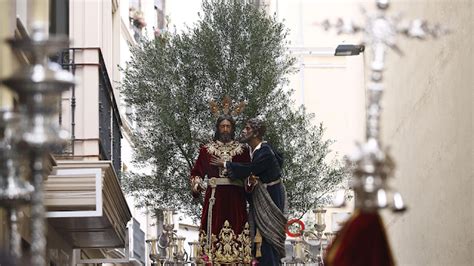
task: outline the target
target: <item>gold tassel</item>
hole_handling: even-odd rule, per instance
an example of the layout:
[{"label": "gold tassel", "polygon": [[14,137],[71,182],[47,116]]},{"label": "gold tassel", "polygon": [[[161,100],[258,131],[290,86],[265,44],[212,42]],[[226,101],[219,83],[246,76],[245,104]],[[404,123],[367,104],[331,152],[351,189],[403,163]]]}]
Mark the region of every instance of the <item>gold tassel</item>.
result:
[{"label": "gold tassel", "polygon": [[259,230],[257,229],[255,237],[256,251],[256,257],[258,258],[262,256],[261,252],[262,238],[262,237]]}]

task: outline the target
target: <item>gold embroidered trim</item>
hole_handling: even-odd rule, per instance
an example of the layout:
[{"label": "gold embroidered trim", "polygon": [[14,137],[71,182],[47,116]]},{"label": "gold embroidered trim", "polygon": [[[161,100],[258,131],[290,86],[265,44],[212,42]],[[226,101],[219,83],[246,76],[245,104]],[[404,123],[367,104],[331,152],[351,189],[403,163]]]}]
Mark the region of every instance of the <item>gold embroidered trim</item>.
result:
[{"label": "gold embroidered trim", "polygon": [[243,146],[244,145],[238,142],[234,141],[232,141],[227,143],[223,143],[219,141],[215,141],[205,145],[206,149],[207,149],[208,153],[216,156],[223,160],[228,161],[230,161],[234,156],[242,154],[244,150]]}]

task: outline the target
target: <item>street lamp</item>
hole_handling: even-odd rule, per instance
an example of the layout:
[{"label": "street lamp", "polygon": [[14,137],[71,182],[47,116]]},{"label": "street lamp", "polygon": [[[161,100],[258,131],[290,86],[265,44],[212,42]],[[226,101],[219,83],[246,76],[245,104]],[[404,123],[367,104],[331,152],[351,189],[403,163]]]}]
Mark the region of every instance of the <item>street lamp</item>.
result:
[{"label": "street lamp", "polygon": [[342,44],[340,45],[338,45],[335,51],[334,56],[347,56],[358,55],[363,52],[364,52],[366,46],[362,45]]}]

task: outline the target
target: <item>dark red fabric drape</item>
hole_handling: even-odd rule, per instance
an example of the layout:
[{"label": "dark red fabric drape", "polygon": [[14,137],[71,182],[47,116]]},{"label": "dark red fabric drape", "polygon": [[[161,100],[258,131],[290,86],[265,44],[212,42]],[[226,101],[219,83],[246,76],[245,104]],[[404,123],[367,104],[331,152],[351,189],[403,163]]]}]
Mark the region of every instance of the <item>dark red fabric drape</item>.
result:
[{"label": "dark red fabric drape", "polygon": [[325,259],[326,265],[333,266],[390,266],[394,265],[393,259],[383,223],[381,217],[377,212],[373,213],[356,210],[335,238],[327,251]]}]

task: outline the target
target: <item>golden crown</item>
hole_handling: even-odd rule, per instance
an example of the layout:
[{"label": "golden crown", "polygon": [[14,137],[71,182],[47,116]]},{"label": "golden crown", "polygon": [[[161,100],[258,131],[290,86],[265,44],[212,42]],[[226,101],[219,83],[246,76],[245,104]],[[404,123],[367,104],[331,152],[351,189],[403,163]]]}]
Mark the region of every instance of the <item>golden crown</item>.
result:
[{"label": "golden crown", "polygon": [[244,101],[242,101],[233,105],[232,106],[232,101],[230,97],[229,96],[225,96],[222,101],[221,105],[217,102],[215,100],[211,100],[209,104],[211,113],[216,117],[218,117],[221,115],[230,115],[235,116],[241,114],[245,106],[246,105]]}]

